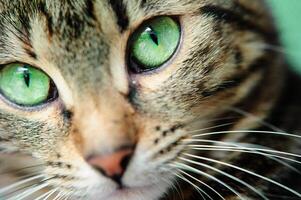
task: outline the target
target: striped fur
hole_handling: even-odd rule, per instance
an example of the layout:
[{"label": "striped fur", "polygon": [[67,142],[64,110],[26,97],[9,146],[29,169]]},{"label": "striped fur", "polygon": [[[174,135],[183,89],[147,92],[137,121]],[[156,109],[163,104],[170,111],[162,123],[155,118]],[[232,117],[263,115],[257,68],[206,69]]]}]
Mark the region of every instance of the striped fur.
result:
[{"label": "striped fur", "polygon": [[[301,175],[295,172],[301,167],[297,164],[300,153],[300,137],[279,133],[284,132],[297,135],[301,128],[299,117],[301,112],[299,91],[300,79],[289,70],[281,54],[273,49],[279,46],[278,35],[268,8],[262,0],[80,0],[73,1],[48,0],[0,0],[0,65],[15,62],[23,62],[39,67],[51,77],[59,90],[59,99],[53,103],[34,109],[24,109],[11,104],[0,95],[0,138],[1,162],[10,163],[15,159],[15,154],[31,155],[43,170],[37,171],[33,164],[24,163],[19,169],[14,166],[5,166],[0,163],[2,171],[9,171],[9,177],[15,175],[23,180],[25,175],[39,172],[43,176],[35,179],[37,185],[47,184],[35,193],[27,195],[29,199],[49,193],[49,199],[61,196],[71,199],[141,200],[178,199],[188,200],[209,199],[262,199],[301,199]],[[135,75],[128,73],[127,58],[127,45],[129,36],[145,21],[156,16],[165,15],[178,17],[182,30],[182,41],[177,53],[166,65],[152,73]],[[135,153],[122,179],[127,191],[119,190],[114,182],[96,171],[84,161],[86,156],[93,153],[106,154],[127,145],[135,146]],[[16,199],[22,188],[18,187],[7,190],[1,182],[0,197]],[[28,183],[20,185],[31,190],[32,186]],[[232,143],[243,145],[239,148]],[[8,158],[6,153],[14,153]],[[208,133],[212,135],[199,135]]]}]

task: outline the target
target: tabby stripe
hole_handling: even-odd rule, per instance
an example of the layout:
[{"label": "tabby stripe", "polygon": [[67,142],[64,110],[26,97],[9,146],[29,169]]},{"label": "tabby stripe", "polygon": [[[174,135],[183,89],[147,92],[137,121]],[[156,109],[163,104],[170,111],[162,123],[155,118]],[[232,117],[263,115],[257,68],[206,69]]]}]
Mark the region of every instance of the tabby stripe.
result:
[{"label": "tabby stripe", "polygon": [[34,59],[37,59],[37,54],[32,50],[28,48],[24,48],[24,49],[29,56]]},{"label": "tabby stripe", "polygon": [[225,8],[219,7],[215,5],[206,5],[208,6],[204,6],[199,10],[204,14],[211,16],[217,20],[237,25],[240,29],[253,31],[263,36],[266,40],[271,41],[276,41],[276,35],[273,30],[269,31],[265,30],[252,22],[244,19],[244,16],[236,12],[234,12]]},{"label": "tabby stripe", "polygon": [[[233,107],[238,108],[244,111],[249,113],[253,113],[255,115],[256,111],[253,110],[256,110],[262,103],[266,104],[265,100],[263,103],[262,97],[258,94],[262,94],[265,93],[265,92],[269,86],[269,80],[268,82],[265,76],[268,75],[269,71],[265,70],[263,78],[257,82],[257,85],[250,90],[246,96],[242,99],[237,104],[233,105]],[[235,118],[235,122],[237,122],[237,123],[233,123],[233,126],[238,123],[245,118],[246,116],[240,114],[231,110],[227,112],[218,117],[220,118],[230,117],[230,120],[226,120],[222,123],[232,123],[231,118]],[[267,63],[269,62],[269,59],[271,59],[272,55],[270,55],[265,57],[265,59],[260,59],[262,60],[257,62],[262,64],[263,65],[272,65]],[[283,104],[279,107],[283,108]],[[268,123],[270,121],[264,120]],[[227,128],[231,130],[231,127]],[[273,117],[277,115],[272,115]],[[271,123],[269,124],[273,124],[275,123]],[[256,99],[253,98],[256,97]]]},{"label": "tabby stripe", "polygon": [[53,21],[52,17],[47,11],[46,4],[44,2],[40,2],[38,5],[38,8],[41,13],[45,16],[46,20],[46,24],[49,36],[51,37],[53,33]]},{"label": "tabby stripe", "polygon": [[225,81],[219,85],[214,89],[207,89],[202,91],[201,94],[205,97],[216,95],[218,93],[235,87],[240,86],[240,84],[250,77],[253,74],[259,72],[260,69],[264,69],[263,66],[265,66],[267,61],[267,57],[269,57],[270,56],[265,56],[257,60],[252,64],[246,73],[242,74]]},{"label": "tabby stripe", "polygon": [[23,42],[23,48],[26,53],[31,57],[34,59],[38,58],[37,57],[36,53],[33,50],[33,48],[31,40],[30,41],[31,35],[31,31],[30,33],[31,27],[30,20],[28,16],[26,14],[22,13],[21,13],[18,19],[22,27],[17,27],[17,25],[11,24],[18,33],[14,33],[15,36]]},{"label": "tabby stripe", "polygon": [[117,18],[117,23],[119,27],[121,32],[125,31],[128,28],[129,24],[129,19],[127,15],[127,11],[125,5],[122,0],[109,0],[109,4],[110,4],[113,10],[114,11]]},{"label": "tabby stripe", "polygon": [[9,139],[5,138],[0,138],[0,142],[6,142],[11,141]]},{"label": "tabby stripe", "polygon": [[86,14],[87,17],[88,15],[91,19],[96,20],[95,11],[94,4],[94,0],[87,0],[86,2],[86,6],[84,10],[84,11]]},{"label": "tabby stripe", "polygon": [[258,13],[255,12],[257,11],[250,9],[252,8],[249,8],[245,5],[238,1],[235,1],[234,4],[234,9],[239,9],[241,12],[249,15],[255,17],[257,16],[258,18]]}]

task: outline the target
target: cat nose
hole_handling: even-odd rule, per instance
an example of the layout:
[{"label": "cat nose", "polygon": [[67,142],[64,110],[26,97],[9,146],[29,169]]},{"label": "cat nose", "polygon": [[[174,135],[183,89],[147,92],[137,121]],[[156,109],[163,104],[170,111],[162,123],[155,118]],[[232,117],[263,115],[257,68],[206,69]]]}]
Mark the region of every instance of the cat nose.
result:
[{"label": "cat nose", "polygon": [[121,179],[128,165],[133,153],[133,149],[131,148],[126,148],[107,155],[100,155],[90,156],[87,160],[88,163],[95,169],[104,175],[110,178],[120,185],[121,185]]}]

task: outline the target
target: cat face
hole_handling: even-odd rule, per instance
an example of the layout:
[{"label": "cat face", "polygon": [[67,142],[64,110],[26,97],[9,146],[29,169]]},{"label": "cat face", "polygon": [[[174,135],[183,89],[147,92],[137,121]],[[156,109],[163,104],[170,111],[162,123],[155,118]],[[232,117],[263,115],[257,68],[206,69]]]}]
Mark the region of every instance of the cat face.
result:
[{"label": "cat face", "polygon": [[[2,82],[0,106],[0,134],[6,151],[17,151],[30,154],[44,163],[43,174],[45,186],[55,188],[49,191],[74,198],[115,200],[120,199],[155,200],[163,196],[175,183],[175,169],[174,162],[187,163],[178,157],[186,152],[193,152],[187,141],[195,131],[215,125],[218,118],[248,95],[263,76],[263,67],[257,65],[270,58],[261,46],[275,42],[273,35],[273,27],[261,1],[242,1],[196,0],[192,1],[174,0],[160,1],[156,0],[104,1],[12,1],[0,0],[0,59],[1,67],[0,78]],[[7,80],[3,78],[17,71],[21,74],[21,80],[15,77]],[[28,87],[32,84],[31,93],[22,90],[25,83]],[[273,100],[273,92],[265,94]],[[248,127],[255,125],[247,122]]]}]

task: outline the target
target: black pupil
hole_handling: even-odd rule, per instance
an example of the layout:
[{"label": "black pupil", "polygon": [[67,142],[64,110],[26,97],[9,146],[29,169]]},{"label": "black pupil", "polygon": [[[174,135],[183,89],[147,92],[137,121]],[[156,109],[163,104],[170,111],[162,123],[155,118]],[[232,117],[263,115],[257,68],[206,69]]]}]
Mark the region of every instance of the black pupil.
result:
[{"label": "black pupil", "polygon": [[154,43],[158,46],[159,44],[157,35],[153,29],[152,27],[148,27],[146,30],[149,34]]},{"label": "black pupil", "polygon": [[23,76],[26,86],[29,87],[30,83],[30,74],[28,68],[24,67]]}]

